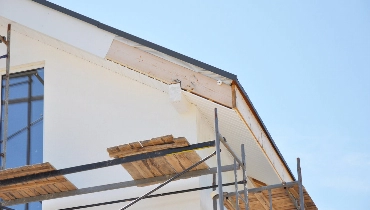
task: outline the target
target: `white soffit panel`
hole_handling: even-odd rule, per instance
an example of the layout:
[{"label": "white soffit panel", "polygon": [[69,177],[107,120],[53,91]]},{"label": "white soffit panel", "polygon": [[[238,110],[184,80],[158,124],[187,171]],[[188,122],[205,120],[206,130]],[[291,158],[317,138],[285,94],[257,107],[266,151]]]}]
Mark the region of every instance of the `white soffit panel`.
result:
[{"label": "white soffit panel", "polygon": [[232,80],[230,79],[222,76],[211,71],[209,71],[194,65],[181,60],[168,55],[145,46],[132,41],[122,37],[117,36],[116,35],[115,40],[122,42],[128,45],[136,48],[156,56],[173,63],[191,70],[216,80],[220,80],[224,83],[231,86]]},{"label": "white soffit panel", "polygon": [[219,126],[220,133],[226,138],[229,144],[237,155],[241,157],[241,150],[240,145],[245,144],[246,153],[247,171],[247,175],[258,179],[268,184],[272,184],[281,183],[281,180],[265,155],[256,142],[253,136],[238,115],[233,109],[230,109],[188,92],[183,92],[188,101],[196,106],[205,119],[209,122],[209,126],[214,130],[214,108],[217,108],[218,112]]}]

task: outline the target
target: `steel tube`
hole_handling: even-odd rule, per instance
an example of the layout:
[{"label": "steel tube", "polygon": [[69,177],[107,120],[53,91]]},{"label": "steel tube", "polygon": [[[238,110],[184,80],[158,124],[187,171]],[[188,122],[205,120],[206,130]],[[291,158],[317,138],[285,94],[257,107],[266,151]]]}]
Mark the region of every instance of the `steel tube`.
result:
[{"label": "steel tube", "polygon": [[[184,190],[175,191],[164,193],[150,195],[144,198],[144,199],[160,197],[170,195],[180,194],[184,193],[197,191],[214,188],[215,187],[217,187],[217,185],[212,185],[210,186],[201,187],[197,188],[193,188]],[[126,202],[135,200],[137,197],[133,198],[132,198],[117,200],[105,202],[92,204],[80,206],[66,208],[64,209],[58,209],[61,210],[69,210],[86,208],[100,206],[118,203]],[[235,184],[232,182],[230,183],[223,184],[223,186],[229,186]]]},{"label": "steel tube", "polygon": [[220,140],[225,147],[230,153],[242,168],[245,169],[243,163],[235,153],[226,141],[224,137],[223,138],[221,134],[218,136],[220,136]]},{"label": "steel tube", "polygon": [[272,210],[273,209],[272,200],[271,189],[268,190],[269,200],[269,210]]},{"label": "steel tube", "polygon": [[[284,183],[280,184],[270,185],[257,188],[248,189],[248,193],[256,193],[271,189],[282,188],[289,188],[293,187],[293,186],[298,184],[297,180],[292,182]],[[234,196],[235,194],[235,192],[231,192],[227,194],[229,195],[227,196]],[[244,190],[242,190],[238,192],[240,194],[244,192]],[[218,198],[219,198],[219,195],[214,196]]]},{"label": "steel tube", "polygon": [[[52,194],[42,195],[32,197],[17,199],[9,201],[4,201],[0,203],[0,204],[8,206],[32,202],[47,200],[72,196],[88,194],[106,191],[110,190],[121,189],[141,185],[145,185],[154,184],[168,180],[172,176],[168,175],[138,180],[134,180],[97,186],[84,188],[71,191],[56,193]],[[188,178],[195,177],[217,173],[217,168],[216,167],[202,170],[191,171],[185,174],[178,179],[184,179]],[[222,171],[224,172],[228,171],[232,171],[234,166],[232,165],[222,166]],[[217,185],[213,184],[214,187],[217,187]]]},{"label": "steel tube", "polygon": [[297,158],[297,169],[298,177],[299,195],[300,198],[299,199],[300,210],[304,210],[304,205],[303,188],[302,179],[300,163],[300,158]]},{"label": "steel tube", "polygon": [[9,84],[10,58],[10,53],[11,33],[11,24],[8,24],[7,33],[7,39],[6,41],[7,51],[6,68],[6,72],[5,79],[6,77],[5,94],[4,114],[4,119],[3,124],[4,124],[3,129],[3,133],[2,152],[2,164],[1,169],[5,169],[6,167],[6,156],[7,148],[8,128],[8,116],[9,102],[8,104],[9,98]]},{"label": "steel tube", "polygon": [[135,161],[145,159],[163,156],[169,154],[181,152],[198,149],[209,147],[213,147],[215,145],[215,141],[210,141],[191,145],[186,147],[174,148],[141,154],[105,161],[77,166],[63,169],[36,174],[13,178],[0,181],[0,186],[5,186],[29,181],[58,176],[75,173],[107,167]]},{"label": "steel tube", "polygon": [[[222,174],[220,168],[221,170],[221,158],[220,151],[221,153],[220,144],[220,138],[218,126],[218,121],[217,108],[214,109],[215,115],[215,134],[216,138],[215,142],[216,146],[217,166],[217,175],[218,187],[219,195],[223,195],[222,182]],[[219,198],[219,204],[220,210],[224,210],[224,202],[222,197],[220,200]]]},{"label": "steel tube", "polygon": [[145,198],[154,192],[163,187],[172,181],[176,179],[184,174],[188,172],[192,169],[204,162],[215,155],[216,152],[213,152],[213,153],[196,163],[191,166],[183,171],[177,174],[166,181],[150,191],[142,196],[136,199],[122,208],[120,209],[123,210],[124,210],[128,208],[139,201]]},{"label": "steel tube", "polygon": [[243,185],[243,189],[245,204],[245,209],[248,210],[249,208],[249,203],[248,194],[247,183],[246,166],[246,160],[244,144],[242,144],[241,147],[242,162],[243,168],[242,167],[243,181],[244,181]]},{"label": "steel tube", "polygon": [[[216,180],[216,173],[213,174],[213,178],[212,185],[215,186],[211,189],[214,191],[217,189]],[[212,198],[213,204],[213,210],[217,210],[217,200],[214,198]],[[216,169],[217,171],[217,168]]]},{"label": "steel tube", "polygon": [[238,188],[237,173],[237,165],[235,157],[234,160],[234,173],[235,185],[236,201],[236,210],[239,210],[239,199]]}]

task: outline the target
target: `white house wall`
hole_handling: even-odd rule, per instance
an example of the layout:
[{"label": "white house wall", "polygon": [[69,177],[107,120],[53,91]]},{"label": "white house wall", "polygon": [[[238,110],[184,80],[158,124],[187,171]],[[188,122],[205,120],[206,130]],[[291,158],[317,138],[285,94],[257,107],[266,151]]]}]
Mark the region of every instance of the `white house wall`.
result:
[{"label": "white house wall", "polygon": [[[215,79],[220,79],[225,82],[220,86],[215,86],[215,90],[211,90],[195,91],[196,94],[204,96],[227,106],[239,109],[239,118],[245,121],[245,124],[252,133],[261,150],[269,160],[270,164],[279,175],[281,181],[289,181],[293,178],[266,133],[262,128],[257,116],[249,114],[252,109],[242,97],[235,97],[237,107],[231,106],[232,102],[230,82],[218,77],[211,72],[200,70],[188,64],[158,53],[144,46],[138,46],[138,45],[101,29],[97,27],[29,0],[0,0],[0,21],[6,18],[12,22],[13,31],[14,30],[36,40],[73,55],[107,69],[133,79],[160,90],[166,92],[168,87],[164,84],[159,82],[154,82],[148,77],[144,75],[138,74],[124,67],[105,60],[100,58],[109,57],[109,49],[113,46],[111,41],[118,40],[143,51],[162,58],[167,61],[190,70],[195,73],[197,72],[206,77],[197,88],[215,83]],[[44,65],[44,60],[41,60],[15,66],[12,64],[14,70],[21,70],[30,67],[38,67]],[[3,58],[0,62],[1,67],[5,61]],[[144,70],[138,68],[139,72]],[[186,78],[182,84],[185,85]],[[0,49],[4,49],[3,44]],[[0,71],[5,70],[0,67]]]},{"label": "white house wall", "polygon": [[[26,26],[34,30],[55,38],[92,54],[104,58],[110,46],[115,35],[100,29],[92,25],[78,20],[70,16],[48,8],[35,2],[28,0],[0,0],[0,15],[6,18]],[[84,37],[80,35],[84,33]]]},{"label": "white house wall", "polygon": [[[170,134],[176,136],[184,136],[192,143],[214,140],[213,108],[217,107],[219,111],[221,133],[225,136],[236,153],[240,155],[240,143],[246,144],[248,175],[270,184],[279,183],[282,179],[289,182],[290,178],[286,169],[278,158],[268,139],[249,112],[239,92],[236,93],[236,105],[239,111],[220,105],[191,93],[182,91],[185,100],[193,104],[185,113],[179,113],[169,99],[167,84],[110,61],[104,59],[114,36],[96,27],[27,0],[5,1],[13,9],[7,10],[0,8],[0,34],[6,34],[6,24],[12,22],[12,47],[11,72],[23,71],[35,68],[45,67],[44,131],[44,162],[48,161],[58,168],[62,168],[105,160],[109,158],[105,148],[125,143]],[[212,209],[211,190],[180,195],[143,201],[132,209],[150,208],[171,209]],[[139,196],[151,189],[154,186],[142,188],[130,188],[95,194],[53,200],[44,202],[44,209],[53,209]],[[107,168],[66,176],[79,188],[124,181],[132,179],[121,166]],[[166,187],[165,191],[184,189],[211,185],[212,175],[175,182]],[[232,164],[232,159],[229,154],[223,152],[223,164]],[[50,24],[63,28],[72,25],[76,30],[60,31],[54,29]],[[233,181],[233,172],[224,173],[224,183]],[[44,24],[34,24],[39,20],[48,19],[49,15],[53,15],[53,23],[40,21]],[[0,59],[0,74],[5,72],[5,59]],[[95,209],[117,209],[123,204],[117,204]],[[199,152],[203,157],[212,151],[208,149]],[[28,8],[26,14],[18,14],[24,6]],[[215,166],[215,159],[207,162],[210,166]],[[0,52],[5,52],[5,46],[0,44]],[[227,187],[224,191],[232,191],[234,187]],[[88,34],[93,35],[85,37],[80,34]],[[160,206],[166,201],[166,207]],[[32,13],[32,18],[25,18]],[[1,4],[6,0],[0,0]]]},{"label": "white house wall", "polygon": [[[167,93],[145,85],[90,62],[13,31],[12,36],[12,66],[27,66],[27,64],[45,63],[44,112],[44,162],[51,162],[57,169],[110,159],[105,148],[117,145],[169,134],[186,137],[190,143],[197,143],[196,108],[192,105],[189,111],[180,115],[171,104]],[[130,188],[100,193],[53,200],[43,202],[43,209],[54,209],[139,196],[153,188],[153,186],[141,188]],[[79,188],[124,181],[132,179],[126,171],[119,166],[66,176],[67,178]],[[132,209],[139,209],[149,206],[153,209],[183,209],[200,209],[199,200],[199,192],[187,193],[185,197],[181,196],[174,196],[143,201]],[[200,185],[197,177],[183,182],[179,181],[172,183],[164,189],[165,191],[192,188]],[[118,209],[122,204],[99,207],[95,209]],[[4,27],[1,27],[0,33],[4,34]],[[0,63],[0,69],[4,67],[4,63]],[[166,201],[166,207],[162,206]]]}]

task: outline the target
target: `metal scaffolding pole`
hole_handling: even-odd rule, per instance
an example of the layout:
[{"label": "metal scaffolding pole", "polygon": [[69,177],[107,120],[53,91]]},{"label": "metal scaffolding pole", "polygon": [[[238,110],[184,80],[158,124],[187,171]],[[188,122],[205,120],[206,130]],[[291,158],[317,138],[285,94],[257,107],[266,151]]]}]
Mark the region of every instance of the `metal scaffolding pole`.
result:
[{"label": "metal scaffolding pole", "polygon": [[124,210],[128,208],[134,204],[150,195],[154,192],[171,182],[184,174],[188,172],[192,169],[204,162],[215,155],[215,152],[213,152],[213,153],[209,155],[203,159],[198,162],[194,164],[188,168],[172,177],[165,182],[161,184],[152,190],[140,197],[136,199],[122,208],[120,209],[123,210]]},{"label": "metal scaffolding pole", "polygon": [[244,144],[242,144],[241,147],[242,162],[243,166],[242,168],[243,178],[244,183],[243,184],[243,189],[245,204],[245,209],[248,210],[249,210],[249,200],[248,195],[247,182],[246,165],[246,160]]},{"label": "metal scaffolding pole", "polygon": [[47,178],[75,173],[91,170],[118,165],[139,160],[158,157],[164,156],[170,154],[209,147],[213,147],[215,145],[215,141],[210,141],[208,142],[204,142],[191,145],[184,147],[174,148],[145,153],[146,154],[139,154],[121,158],[105,161],[83,165],[62,169],[35,174],[19,177],[2,180],[0,180],[0,186],[6,186],[36,180]]},{"label": "metal scaffolding pole", "polygon": [[298,178],[299,194],[299,202],[300,210],[304,210],[304,205],[303,188],[302,179],[300,163],[300,158],[297,158],[297,168]]},{"label": "metal scaffolding pole", "polygon": [[[289,182],[285,183],[272,185],[264,186],[258,188],[254,188],[248,189],[248,193],[256,193],[264,191],[271,189],[284,188],[290,188],[294,186],[295,185],[300,184],[296,181],[292,181],[294,182]],[[231,192],[226,194],[230,197],[236,195],[235,192]],[[240,194],[244,192],[244,191],[245,190],[237,192]],[[221,196],[217,195],[216,194],[215,198],[219,198]]]},{"label": "metal scaffolding pole", "polygon": [[11,24],[8,24],[7,33],[7,37],[5,41],[4,37],[1,37],[1,42],[2,42],[7,46],[6,63],[6,72],[5,79],[6,77],[5,94],[4,114],[3,129],[3,133],[2,152],[1,154],[2,158],[2,162],[1,169],[5,169],[6,167],[6,152],[8,129],[8,116],[9,96],[9,81],[10,61],[10,50]]},{"label": "metal scaffolding pole", "polygon": [[234,159],[234,177],[235,185],[236,201],[235,210],[239,210],[239,196],[240,196],[238,192],[238,183],[237,178],[238,180],[237,175],[237,162],[235,158]]},{"label": "metal scaffolding pole", "polygon": [[219,134],[221,143],[224,145],[224,146],[234,158],[238,163],[242,169],[245,169],[242,161],[235,153],[229,145],[226,140],[227,139],[221,136],[223,135]]},{"label": "metal scaffolding pole", "polygon": [[[49,200],[59,198],[88,194],[107,191],[112,190],[127,188],[142,185],[149,185],[156,184],[160,182],[163,182],[167,180],[172,176],[169,175],[164,175],[164,176],[128,181],[109,184],[90,187],[83,188],[71,191],[62,192],[51,194],[42,195],[31,197],[21,198],[13,200],[5,201],[0,202],[4,206],[9,206],[26,203],[40,201]],[[184,179],[206,175],[215,174],[217,173],[217,169],[215,166],[214,168],[199,170],[191,171],[178,178],[180,179]],[[227,165],[222,167],[223,172],[231,171],[234,169],[234,165]],[[215,188],[218,186],[214,183],[213,186]]]},{"label": "metal scaffolding pole", "polygon": [[269,210],[273,210],[272,200],[271,189],[268,190],[269,200]]},{"label": "metal scaffolding pole", "polygon": [[[210,185],[212,186],[207,186],[203,187],[195,188],[188,189],[175,191],[150,195],[142,199],[145,199],[161,197],[169,195],[173,195],[191,192],[209,189],[219,186],[217,185]],[[58,210],[69,210],[87,208],[99,206],[108,205],[118,203],[126,202],[135,200],[137,197],[134,198],[130,198],[118,200],[104,202],[92,204],[85,205],[72,207],[61,209]],[[223,184],[223,186],[230,186],[234,184],[234,182],[229,183]],[[240,185],[243,182],[239,182]]]},{"label": "metal scaffolding pole", "polygon": [[[213,178],[212,185],[215,186],[211,189],[214,191],[217,189],[216,180],[216,173],[213,174]],[[212,200],[213,202],[213,210],[217,210],[217,200],[213,198]]]},{"label": "metal scaffolding pole", "polygon": [[222,181],[221,164],[220,145],[220,138],[218,126],[218,121],[217,108],[215,108],[215,134],[216,138],[215,142],[216,146],[217,167],[217,175],[218,187],[219,195],[221,196],[219,199],[219,204],[220,210],[224,210],[223,192],[222,185]]}]

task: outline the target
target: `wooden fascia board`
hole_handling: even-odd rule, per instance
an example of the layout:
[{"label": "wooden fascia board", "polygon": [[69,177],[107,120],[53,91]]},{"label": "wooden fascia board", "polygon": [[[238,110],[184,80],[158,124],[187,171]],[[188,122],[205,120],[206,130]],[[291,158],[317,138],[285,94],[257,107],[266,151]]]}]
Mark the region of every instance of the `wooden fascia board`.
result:
[{"label": "wooden fascia board", "polygon": [[181,88],[185,90],[227,107],[232,108],[232,95],[231,86],[224,84],[218,85],[216,80],[171,62],[121,42],[117,40],[113,40],[112,44],[106,56],[107,59],[120,64],[150,77],[154,78],[167,84],[172,84],[181,81]]},{"label": "wooden fascia board", "polygon": [[270,137],[254,108],[250,101],[244,93],[238,82],[234,81],[232,83],[232,98],[233,109],[237,112],[241,119],[246,125],[252,134],[259,146],[282,181],[286,181],[295,180],[295,179],[289,168],[281,156],[280,152],[276,150],[276,146],[273,141]]}]

